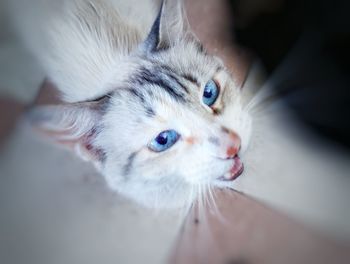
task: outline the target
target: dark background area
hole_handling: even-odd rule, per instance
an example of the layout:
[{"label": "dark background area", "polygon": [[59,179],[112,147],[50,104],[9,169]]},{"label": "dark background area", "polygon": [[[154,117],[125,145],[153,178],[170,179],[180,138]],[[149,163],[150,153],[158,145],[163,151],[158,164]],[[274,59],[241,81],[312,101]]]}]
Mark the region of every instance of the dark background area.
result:
[{"label": "dark background area", "polygon": [[318,1],[306,0],[230,0],[231,5],[234,15],[235,37],[239,44],[248,48],[261,59],[267,71],[269,79],[273,79],[274,87],[283,97],[289,106],[308,127],[319,134],[345,147],[350,150],[350,52],[350,1],[342,0],[329,1],[323,0]]}]

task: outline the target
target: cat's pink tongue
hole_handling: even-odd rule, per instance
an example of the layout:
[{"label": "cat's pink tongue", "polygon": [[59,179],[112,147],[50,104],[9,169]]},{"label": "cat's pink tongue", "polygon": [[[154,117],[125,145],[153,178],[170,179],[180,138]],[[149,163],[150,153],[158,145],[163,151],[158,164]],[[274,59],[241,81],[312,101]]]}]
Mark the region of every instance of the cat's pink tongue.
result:
[{"label": "cat's pink tongue", "polygon": [[241,175],[244,170],[244,167],[242,162],[238,156],[235,156],[234,159],[234,164],[228,173],[224,176],[225,180],[230,180],[230,181],[234,180]]}]

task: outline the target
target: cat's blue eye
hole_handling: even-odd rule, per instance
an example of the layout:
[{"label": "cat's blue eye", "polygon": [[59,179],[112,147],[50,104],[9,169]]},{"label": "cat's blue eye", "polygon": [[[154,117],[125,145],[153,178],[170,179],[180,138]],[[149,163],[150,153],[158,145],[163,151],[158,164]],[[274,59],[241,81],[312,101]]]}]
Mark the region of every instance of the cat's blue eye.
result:
[{"label": "cat's blue eye", "polygon": [[215,81],[211,80],[209,81],[208,81],[204,88],[202,99],[204,104],[209,105],[207,106],[212,106],[215,102],[219,94],[219,89]]},{"label": "cat's blue eye", "polygon": [[168,149],[176,143],[180,136],[179,135],[175,130],[167,130],[160,133],[148,144],[148,148],[153,151],[156,152],[160,152],[164,151]]}]

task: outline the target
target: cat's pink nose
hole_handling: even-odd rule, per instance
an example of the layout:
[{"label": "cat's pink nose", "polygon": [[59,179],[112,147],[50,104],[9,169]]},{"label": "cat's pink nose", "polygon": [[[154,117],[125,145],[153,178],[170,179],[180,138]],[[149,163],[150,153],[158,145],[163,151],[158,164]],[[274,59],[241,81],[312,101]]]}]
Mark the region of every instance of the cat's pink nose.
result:
[{"label": "cat's pink nose", "polygon": [[238,153],[241,147],[241,140],[237,133],[234,132],[228,129],[224,128],[224,132],[226,133],[228,138],[227,139],[226,154],[227,158],[234,158]]}]

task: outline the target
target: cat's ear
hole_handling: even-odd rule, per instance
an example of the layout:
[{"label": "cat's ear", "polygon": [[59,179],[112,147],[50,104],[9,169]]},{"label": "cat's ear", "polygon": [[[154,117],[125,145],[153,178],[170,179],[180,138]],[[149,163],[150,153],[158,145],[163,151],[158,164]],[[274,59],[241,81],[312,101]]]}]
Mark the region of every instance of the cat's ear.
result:
[{"label": "cat's ear", "polygon": [[103,159],[103,152],[94,145],[94,140],[99,130],[102,115],[104,110],[102,106],[97,102],[85,102],[83,103],[76,103],[60,105],[37,106],[31,109],[26,115],[27,119],[34,128],[40,132],[51,138],[56,142],[74,151],[80,157],[85,160],[93,161],[97,166]]},{"label": "cat's ear", "polygon": [[146,51],[153,52],[155,51],[169,48],[181,39],[185,38],[188,33],[189,35],[189,25],[183,6],[182,0],[163,0],[159,12],[148,36],[146,40],[144,41],[143,46],[146,50]]}]

